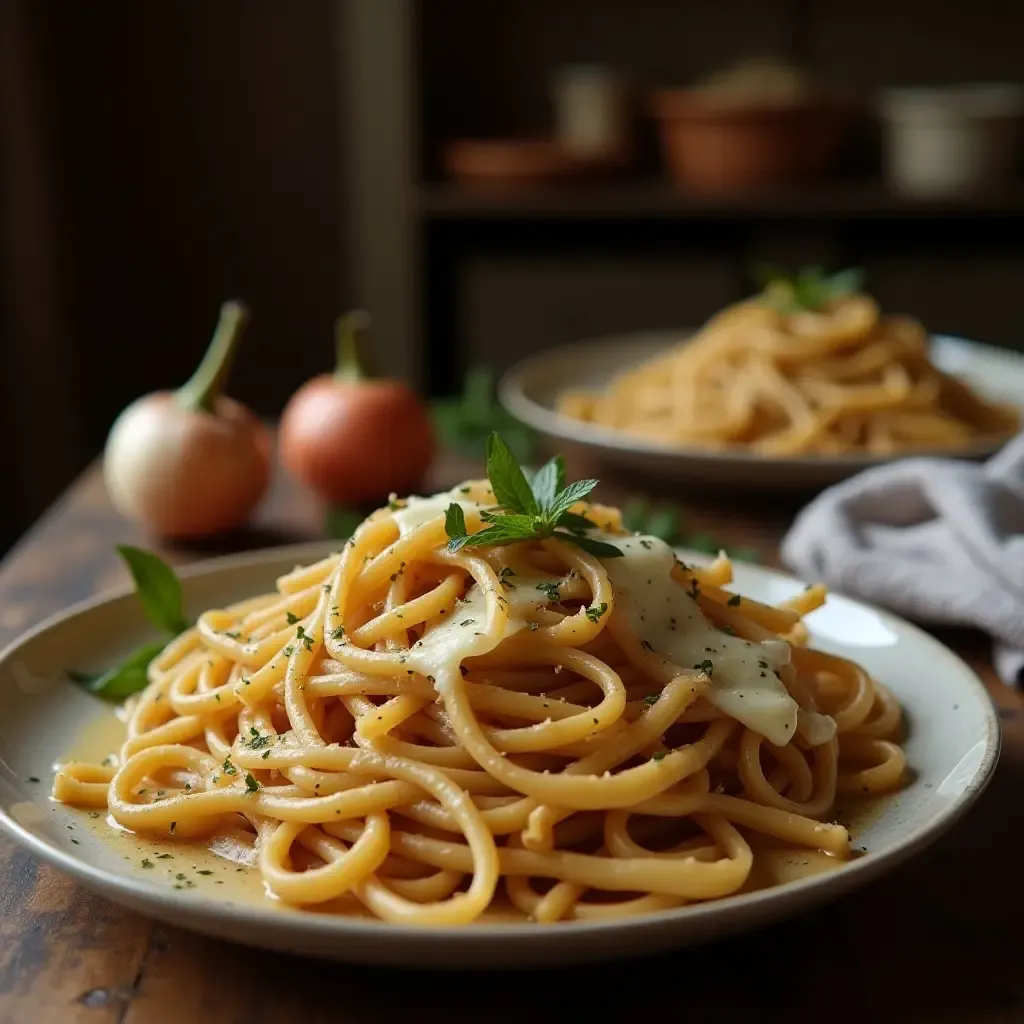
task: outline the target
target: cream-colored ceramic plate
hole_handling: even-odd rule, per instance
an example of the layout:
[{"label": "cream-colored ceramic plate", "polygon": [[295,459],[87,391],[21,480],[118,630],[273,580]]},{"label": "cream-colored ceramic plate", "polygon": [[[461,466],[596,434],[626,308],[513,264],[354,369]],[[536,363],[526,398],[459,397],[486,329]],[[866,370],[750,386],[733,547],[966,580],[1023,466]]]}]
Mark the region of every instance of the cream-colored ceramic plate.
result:
[{"label": "cream-colored ceramic plate", "polygon": [[[601,388],[617,375],[678,344],[687,331],[633,333],[577,343],[545,351],[518,364],[499,383],[499,397],[507,409],[522,422],[563,445],[580,445],[605,462],[631,471],[687,482],[725,484],[747,489],[794,489],[826,486],[885,460],[873,456],[855,455],[839,457],[811,456],[784,458],[757,455],[742,451],[714,451],[658,443],[570,418],[555,411],[556,396],[567,390]],[[1024,354],[945,336],[932,338],[932,356],[939,367],[963,378],[984,395],[1024,409]],[[1000,445],[987,442],[952,453],[961,457],[978,458],[992,454]]]},{"label": "cream-colored ceramic plate", "polygon": [[[145,870],[134,839],[114,836],[101,817],[63,807],[48,798],[53,763],[113,719],[111,708],[67,681],[66,668],[100,668],[151,636],[132,594],[122,593],[89,601],[43,623],[0,654],[0,827],[39,857],[116,902],[192,930],[253,945],[348,961],[443,967],[543,964],[627,955],[704,941],[791,915],[868,883],[932,842],[966,812],[987,783],[999,754],[999,723],[982,684],[965,664],[930,636],[895,617],[837,596],[808,619],[817,645],[857,660],[893,690],[906,708],[910,732],[906,748],[913,779],[900,794],[885,801],[855,829],[855,842],[869,853],[839,869],[775,888],[618,923],[570,923],[545,927],[523,924],[481,925],[455,930],[424,930],[283,908],[264,897],[252,873],[226,866],[228,884],[192,873],[193,888],[174,889],[175,869],[191,869],[188,853]],[[277,575],[326,553],[324,544],[236,555],[195,566],[184,573],[186,602],[190,614],[271,588]],[[763,568],[737,566],[738,590],[776,603],[800,590],[800,582]]]}]

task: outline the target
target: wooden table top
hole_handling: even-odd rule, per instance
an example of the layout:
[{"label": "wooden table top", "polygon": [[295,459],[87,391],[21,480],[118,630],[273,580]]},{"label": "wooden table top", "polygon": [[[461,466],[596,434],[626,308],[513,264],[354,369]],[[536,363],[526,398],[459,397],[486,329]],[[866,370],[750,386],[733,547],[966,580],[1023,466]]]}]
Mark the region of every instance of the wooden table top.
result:
[{"label": "wooden table top", "polygon": [[[301,1021],[364,1022],[473,1018],[534,1024],[555,1020],[571,1009],[574,1020],[654,1020],[694,1011],[712,1012],[718,1020],[823,1019],[842,1021],[1024,1021],[1024,974],[1018,961],[1024,917],[1024,866],[1018,861],[1024,793],[1024,699],[995,680],[985,638],[966,632],[942,636],[981,673],[1002,713],[1005,748],[994,781],[970,816],[931,850],[881,881],[823,909],[750,935],[653,959],[518,975],[428,973],[352,967],[291,958],[197,936],[124,910],[38,863],[26,852],[0,837],[0,1024],[132,1024],[191,1021],[213,1024]],[[143,538],[111,509],[96,469],[86,472],[0,566],[0,645],[60,608],[127,580],[111,546]],[[747,497],[686,500],[689,527],[708,530],[728,544],[754,545],[771,564],[777,541],[793,515],[794,504]],[[313,539],[322,535],[322,513],[281,474],[249,531],[218,545],[162,552],[178,563],[226,551]],[[448,486],[480,469],[455,459],[442,459],[431,483]],[[598,496],[614,502],[630,489],[626,483],[605,481]]]}]

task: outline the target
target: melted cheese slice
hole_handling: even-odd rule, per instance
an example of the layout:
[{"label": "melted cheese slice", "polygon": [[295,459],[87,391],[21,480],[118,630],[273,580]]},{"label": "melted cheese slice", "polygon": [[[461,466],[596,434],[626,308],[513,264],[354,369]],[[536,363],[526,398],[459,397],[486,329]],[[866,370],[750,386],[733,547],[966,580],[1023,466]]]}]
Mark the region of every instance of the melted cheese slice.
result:
[{"label": "melted cheese slice", "polygon": [[[623,551],[623,557],[601,560],[612,582],[616,603],[637,636],[654,650],[682,669],[705,668],[711,678],[706,700],[778,746],[786,745],[797,731],[799,719],[804,729],[824,735],[834,724],[823,716],[800,716],[799,709],[776,673],[789,659],[789,645],[779,639],[755,643],[721,632],[704,616],[695,600],[670,576],[676,560],[673,550],[657,537],[635,535],[627,537],[594,532]],[[546,595],[535,588],[539,578],[513,578],[501,590],[500,597],[508,603],[509,619],[502,636],[489,636],[486,631],[487,597],[476,585],[425,633],[405,657],[407,666],[432,678],[440,689],[453,679],[464,659],[489,653],[504,639],[524,629],[531,613],[547,603]],[[402,537],[443,514],[453,501],[469,512],[482,507],[456,490],[424,498],[412,496],[394,515]]]},{"label": "melted cheese slice", "polygon": [[394,517],[399,529],[400,536],[404,537],[426,523],[438,517],[443,517],[448,507],[453,503],[458,504],[464,511],[478,511],[485,506],[468,499],[457,489],[452,491],[441,493],[428,497],[410,496],[403,507],[395,512]]},{"label": "melted cheese slice", "polygon": [[602,539],[615,544],[624,553],[622,558],[601,559],[613,585],[617,609],[622,610],[635,634],[653,650],[681,668],[689,669],[710,663],[710,685],[704,696],[709,702],[775,744],[786,745],[797,730],[798,706],[788,693],[775,671],[789,661],[789,646],[780,640],[755,643],[723,633],[704,616],[695,600],[670,576],[676,560],[673,550],[658,538],[638,535],[625,538],[603,534]]}]

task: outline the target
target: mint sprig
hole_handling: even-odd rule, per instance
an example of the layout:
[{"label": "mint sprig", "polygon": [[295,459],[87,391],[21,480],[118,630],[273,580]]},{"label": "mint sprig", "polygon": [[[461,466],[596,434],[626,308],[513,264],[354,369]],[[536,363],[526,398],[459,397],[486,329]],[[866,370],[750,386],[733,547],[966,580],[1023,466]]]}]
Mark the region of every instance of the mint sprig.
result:
[{"label": "mint sprig", "polygon": [[572,506],[587,496],[597,485],[598,480],[586,479],[567,485],[564,460],[558,455],[544,465],[529,481],[507,445],[497,433],[490,433],[487,444],[487,475],[499,507],[484,511],[481,518],[489,525],[475,534],[468,535],[463,508],[453,502],[446,511],[445,528],[449,539],[448,550],[453,553],[464,547],[478,547],[541,539],[552,537],[571,543],[598,557],[622,557],[622,550],[588,535],[597,525],[584,516],[569,511]]}]

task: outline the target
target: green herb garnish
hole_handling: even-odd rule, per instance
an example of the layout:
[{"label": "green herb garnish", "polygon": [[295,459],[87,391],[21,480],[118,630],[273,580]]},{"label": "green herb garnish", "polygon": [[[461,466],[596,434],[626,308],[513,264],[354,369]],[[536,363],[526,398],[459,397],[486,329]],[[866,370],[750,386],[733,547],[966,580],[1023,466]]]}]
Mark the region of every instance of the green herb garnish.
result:
[{"label": "green herb garnish", "polygon": [[738,607],[741,603],[741,595],[736,594],[728,598],[727,605],[733,607]]},{"label": "green herb garnish", "polygon": [[560,583],[557,581],[544,581],[536,585],[536,589],[544,593],[550,603],[556,603],[560,601]]},{"label": "green herb garnish", "polygon": [[710,677],[713,673],[714,668],[713,663],[710,659],[704,659],[703,661],[693,666],[694,669],[702,672]]},{"label": "green herb garnish", "polygon": [[249,793],[256,793],[260,788],[260,784],[250,772],[246,772],[245,779],[246,788]]},{"label": "green herb garnish", "polygon": [[[183,612],[181,584],[171,567],[155,554],[136,547],[121,545],[116,548],[131,573],[142,609],[147,619],[155,626],[173,637],[188,629],[190,625]],[[166,641],[148,643],[132,652],[117,665],[102,673],[91,673],[69,670],[68,675],[72,680],[105,699],[119,701],[145,688],[148,683],[147,669],[150,663],[166,646]]]},{"label": "green herb garnish", "polygon": [[300,621],[299,617],[290,611],[286,611],[286,619],[288,624],[294,624]]},{"label": "green herb garnish", "polygon": [[603,602],[598,605],[593,605],[587,608],[585,613],[588,620],[594,623],[598,622],[601,617],[607,610],[607,603]]},{"label": "green herb garnish", "polygon": [[660,694],[652,694],[644,698],[643,702],[646,706],[651,707],[658,702]]},{"label": "green herb garnish", "polygon": [[783,313],[790,314],[803,311],[818,311],[838,300],[849,296],[861,290],[864,284],[864,272],[857,268],[850,268],[828,276],[821,266],[807,266],[791,275],[779,268],[769,265],[762,265],[754,269],[761,292],[761,301]]},{"label": "green herb garnish", "polygon": [[229,758],[225,758],[222,764],[222,769],[226,775],[236,775],[237,770]]},{"label": "green herb garnish", "polygon": [[471,535],[467,533],[464,510],[453,502],[446,511],[445,526],[449,539],[448,550],[454,553],[466,546],[475,547],[541,539],[552,537],[569,542],[598,557],[620,557],[622,553],[620,549],[584,533],[597,527],[585,517],[569,512],[572,506],[587,496],[598,485],[596,480],[588,479],[566,485],[564,461],[559,455],[543,466],[529,482],[506,443],[494,432],[488,439],[487,474],[498,505],[497,509],[484,511],[481,516],[488,525],[483,530]]},{"label": "green herb garnish", "polygon": [[519,462],[529,462],[533,456],[535,441],[533,433],[504,409],[495,398],[494,376],[490,370],[483,368],[473,368],[466,374],[462,395],[454,398],[437,400],[431,404],[432,417],[439,437],[446,448],[470,457],[479,457],[484,454],[490,433],[499,432],[505,439]]}]

